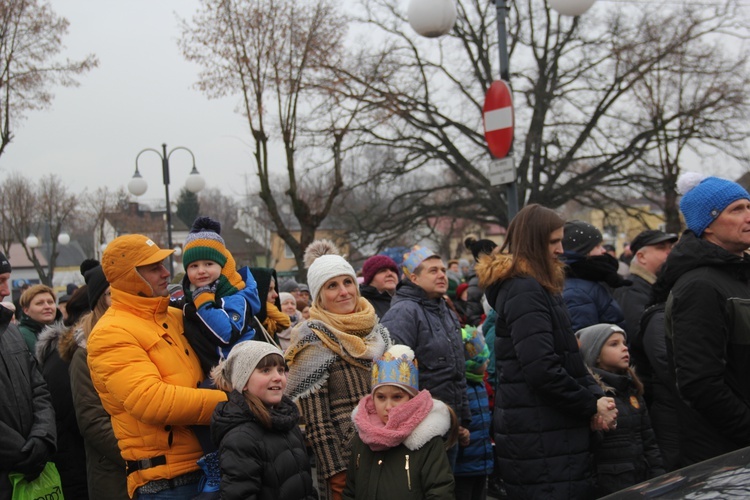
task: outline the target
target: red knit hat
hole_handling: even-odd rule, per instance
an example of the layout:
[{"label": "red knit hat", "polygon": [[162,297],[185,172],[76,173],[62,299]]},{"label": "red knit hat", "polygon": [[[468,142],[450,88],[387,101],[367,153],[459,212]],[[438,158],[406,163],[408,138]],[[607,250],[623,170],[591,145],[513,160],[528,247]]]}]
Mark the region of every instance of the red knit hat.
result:
[{"label": "red knit hat", "polygon": [[362,269],[362,275],[364,279],[364,284],[368,286],[377,273],[384,269],[391,269],[398,277],[398,267],[394,260],[385,255],[376,255],[367,259],[364,263]]},{"label": "red knit hat", "polygon": [[460,300],[461,295],[464,291],[468,289],[469,286],[468,283],[462,283],[457,286],[456,291],[456,298]]}]

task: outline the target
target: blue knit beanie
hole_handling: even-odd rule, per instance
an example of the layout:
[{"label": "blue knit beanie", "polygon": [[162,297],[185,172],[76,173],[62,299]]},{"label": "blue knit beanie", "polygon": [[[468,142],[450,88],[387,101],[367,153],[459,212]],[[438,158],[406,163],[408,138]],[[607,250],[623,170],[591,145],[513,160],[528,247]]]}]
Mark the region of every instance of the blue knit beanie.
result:
[{"label": "blue knit beanie", "polygon": [[746,199],[750,200],[750,194],[741,186],[735,182],[717,177],[704,177],[700,174],[688,172],[678,178],[678,189],[683,195],[679,205],[685,219],[688,229],[700,237],[708,226],[719,216],[726,207],[737,200]]}]

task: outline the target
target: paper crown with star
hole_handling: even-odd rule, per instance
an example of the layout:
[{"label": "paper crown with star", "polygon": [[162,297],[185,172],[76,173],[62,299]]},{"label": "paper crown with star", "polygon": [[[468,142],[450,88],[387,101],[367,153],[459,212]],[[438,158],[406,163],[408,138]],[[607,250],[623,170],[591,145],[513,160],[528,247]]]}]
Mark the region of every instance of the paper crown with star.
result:
[{"label": "paper crown with star", "polygon": [[384,353],[382,357],[374,361],[372,368],[372,377],[371,384],[373,393],[379,387],[385,385],[392,385],[400,388],[408,392],[411,396],[415,396],[419,393],[418,372],[418,366],[413,352],[408,346],[400,345],[394,345]]}]

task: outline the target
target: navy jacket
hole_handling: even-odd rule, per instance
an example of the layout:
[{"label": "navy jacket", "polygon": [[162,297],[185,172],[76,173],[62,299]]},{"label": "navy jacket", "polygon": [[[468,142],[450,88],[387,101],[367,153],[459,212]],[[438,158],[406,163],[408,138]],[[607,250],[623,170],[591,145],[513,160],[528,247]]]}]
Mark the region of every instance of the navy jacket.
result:
[{"label": "navy jacket", "polygon": [[442,299],[429,299],[423,289],[404,279],[399,285],[389,310],[381,320],[381,324],[387,328],[394,344],[403,344],[413,348],[419,367],[419,381],[420,389],[428,389],[434,398],[442,401],[452,408],[465,428],[470,424],[471,418],[466,391],[464,348],[459,320]]}]

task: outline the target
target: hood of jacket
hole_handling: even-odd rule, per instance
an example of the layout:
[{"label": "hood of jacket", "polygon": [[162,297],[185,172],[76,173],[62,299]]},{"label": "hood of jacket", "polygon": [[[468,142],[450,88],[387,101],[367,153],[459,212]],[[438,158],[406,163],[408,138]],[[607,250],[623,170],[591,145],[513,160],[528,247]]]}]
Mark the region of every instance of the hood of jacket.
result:
[{"label": "hood of jacket", "polygon": [[479,260],[475,266],[475,271],[479,281],[479,286],[484,289],[490,306],[494,307],[499,290],[500,283],[509,278],[513,257],[509,254],[495,254],[493,255],[483,255]]},{"label": "hood of jacket", "polygon": [[52,350],[58,349],[61,340],[72,328],[65,326],[62,321],[56,321],[54,324],[45,326],[37,337],[37,341],[35,345],[35,356],[41,366],[42,366]]},{"label": "hood of jacket", "polygon": [[750,257],[746,254],[741,257],[731,253],[719,246],[698,237],[691,230],[685,230],[680,239],[673,247],[653,288],[653,303],[665,302],[671,290],[681,276],[690,271],[702,267],[709,267],[722,268],[735,275],[740,279],[746,281],[750,280]]},{"label": "hood of jacket", "polygon": [[[228,402],[218,404],[211,420],[211,433],[215,443],[220,443],[224,436],[234,428],[249,422],[259,422],[250,409],[243,395],[237,391],[233,391],[228,394]],[[296,405],[287,396],[283,396],[279,405],[270,409],[272,430],[281,433],[286,433],[293,429],[299,423],[299,411]]]}]

